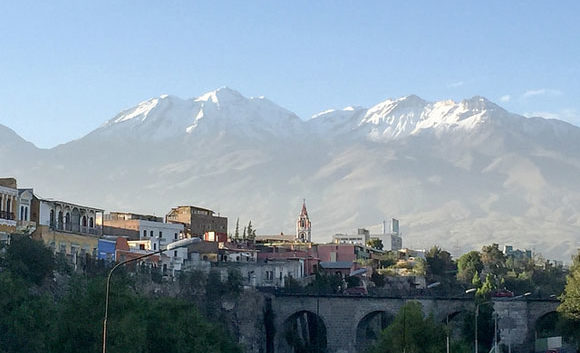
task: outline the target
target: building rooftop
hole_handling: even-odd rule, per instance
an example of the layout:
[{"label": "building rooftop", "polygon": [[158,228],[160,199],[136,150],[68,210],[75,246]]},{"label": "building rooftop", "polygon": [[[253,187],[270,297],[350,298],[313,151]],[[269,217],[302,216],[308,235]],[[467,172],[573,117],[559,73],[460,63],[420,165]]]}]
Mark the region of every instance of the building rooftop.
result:
[{"label": "building rooftop", "polygon": [[215,213],[213,210],[201,207],[189,205],[179,205],[181,206],[173,207],[172,210],[175,210],[181,208],[192,208],[194,209],[208,212]]},{"label": "building rooftop", "polygon": [[88,208],[98,212],[104,212],[104,209],[97,208],[89,206],[75,204],[70,202],[57,200],[46,198],[42,198],[35,195],[38,200],[46,202],[55,203],[59,203],[68,205],[80,208]]},{"label": "building rooftop", "polygon": [[109,212],[111,213],[105,215],[105,220],[147,220],[157,222],[163,222],[163,218],[162,217],[158,217],[154,215],[149,215],[139,214],[128,212]]}]

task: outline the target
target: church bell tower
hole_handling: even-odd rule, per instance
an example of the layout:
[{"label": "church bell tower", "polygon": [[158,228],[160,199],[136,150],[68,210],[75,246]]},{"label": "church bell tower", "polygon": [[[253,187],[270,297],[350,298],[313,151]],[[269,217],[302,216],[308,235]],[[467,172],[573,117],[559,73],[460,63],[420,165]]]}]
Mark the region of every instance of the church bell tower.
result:
[{"label": "church bell tower", "polygon": [[296,224],[296,241],[303,242],[311,242],[311,223],[309,219],[304,199],[301,211]]}]

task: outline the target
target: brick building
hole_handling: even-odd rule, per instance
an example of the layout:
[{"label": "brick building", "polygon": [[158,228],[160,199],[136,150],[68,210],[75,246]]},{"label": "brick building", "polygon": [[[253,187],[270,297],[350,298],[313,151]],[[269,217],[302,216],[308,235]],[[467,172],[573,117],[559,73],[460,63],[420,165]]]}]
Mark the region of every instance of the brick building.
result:
[{"label": "brick building", "polygon": [[192,206],[179,206],[172,209],[166,216],[166,222],[183,224],[186,237],[203,237],[206,232],[227,233],[228,226],[227,221],[227,217],[216,216],[214,211],[208,209]]}]

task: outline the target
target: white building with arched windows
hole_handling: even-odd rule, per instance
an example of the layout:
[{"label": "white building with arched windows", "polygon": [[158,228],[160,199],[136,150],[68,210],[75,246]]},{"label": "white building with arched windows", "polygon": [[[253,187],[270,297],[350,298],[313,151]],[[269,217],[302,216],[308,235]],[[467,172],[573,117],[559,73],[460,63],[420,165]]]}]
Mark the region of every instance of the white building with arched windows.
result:
[{"label": "white building with arched windows", "polygon": [[70,258],[70,259],[75,266],[87,256],[97,257],[98,243],[98,239],[103,235],[102,222],[104,210],[96,208],[74,204],[69,202],[45,199],[34,196],[31,203],[31,209],[32,221],[36,222],[36,229],[32,237],[44,241],[54,252],[63,254]]}]

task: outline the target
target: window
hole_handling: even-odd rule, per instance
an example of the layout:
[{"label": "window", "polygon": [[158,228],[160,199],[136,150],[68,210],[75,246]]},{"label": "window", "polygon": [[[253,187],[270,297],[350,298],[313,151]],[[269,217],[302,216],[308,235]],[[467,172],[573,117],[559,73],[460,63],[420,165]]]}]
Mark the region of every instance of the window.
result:
[{"label": "window", "polygon": [[174,240],[177,240],[178,238],[178,233],[174,233]]},{"label": "window", "polygon": [[94,227],[94,221],[93,217],[90,217],[89,220],[89,227],[92,228]]},{"label": "window", "polygon": [[152,229],[150,232],[150,237],[153,238],[154,237],[154,233]]},{"label": "window", "polygon": [[82,226],[85,227],[87,226],[87,218],[88,217],[84,216],[82,218]]},{"label": "window", "polygon": [[146,238],[147,236],[147,230],[143,230],[143,237]]},{"label": "window", "polygon": [[178,251],[176,250],[174,250],[174,257],[177,257],[178,255]]},{"label": "window", "polygon": [[266,271],[266,280],[271,281],[273,280],[273,271]]},{"label": "window", "polygon": [[162,236],[162,231],[159,231],[159,237],[161,240]]},{"label": "window", "polygon": [[157,248],[157,243],[153,243],[153,250],[155,250],[156,252]]}]

